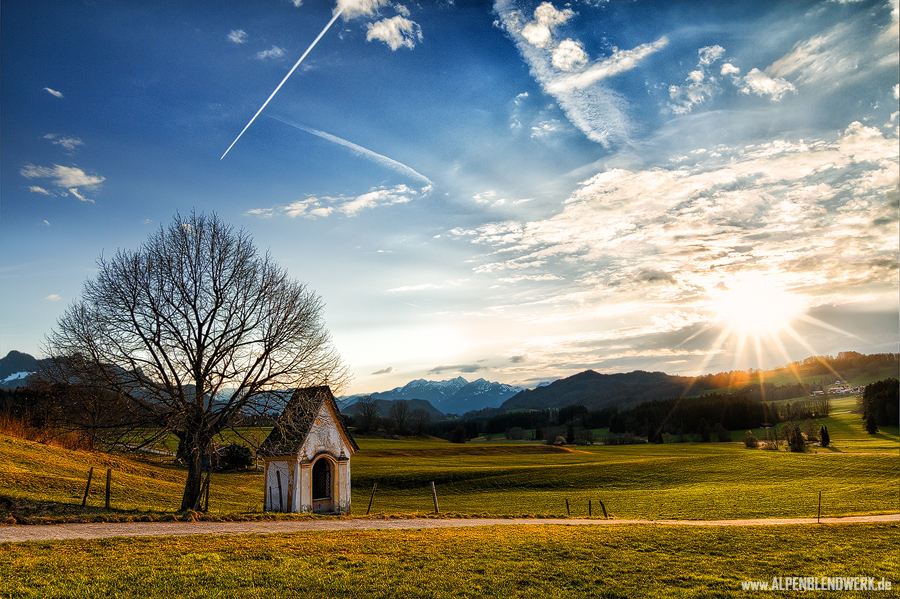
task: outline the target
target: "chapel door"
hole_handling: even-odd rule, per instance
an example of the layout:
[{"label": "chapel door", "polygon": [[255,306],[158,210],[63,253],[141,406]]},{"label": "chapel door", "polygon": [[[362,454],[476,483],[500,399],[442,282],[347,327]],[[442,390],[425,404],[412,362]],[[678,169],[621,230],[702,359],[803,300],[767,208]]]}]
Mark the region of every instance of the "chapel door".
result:
[{"label": "chapel door", "polygon": [[333,511],[332,480],[333,475],[331,465],[329,459],[321,458],[314,463],[312,471],[312,492],[313,512],[318,513]]}]

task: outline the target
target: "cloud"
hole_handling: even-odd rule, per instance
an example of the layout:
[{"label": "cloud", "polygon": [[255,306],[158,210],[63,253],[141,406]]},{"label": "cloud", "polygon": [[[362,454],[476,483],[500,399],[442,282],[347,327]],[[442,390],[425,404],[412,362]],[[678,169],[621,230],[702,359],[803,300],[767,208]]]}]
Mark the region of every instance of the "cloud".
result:
[{"label": "cloud", "polygon": [[238,29],[236,30],[231,30],[227,37],[228,40],[234,43],[238,44],[242,44],[246,42],[247,38],[247,34],[244,30]]},{"label": "cloud", "polygon": [[[703,103],[720,91],[715,76],[709,76],[706,70],[710,67],[724,55],[725,49],[718,45],[702,47],[698,51],[699,58],[697,68],[689,73],[685,80],[687,84],[680,86],[673,85],[669,87],[669,97],[673,101],[667,105],[674,114],[685,114],[691,112],[694,106]],[[721,70],[721,74],[740,72],[737,68],[727,63]]]},{"label": "cloud", "polygon": [[71,152],[75,150],[79,146],[83,145],[83,141],[79,138],[62,136],[54,134],[45,134],[44,139],[50,140],[52,144],[61,146]]},{"label": "cloud", "polygon": [[428,371],[428,375],[434,375],[446,372],[474,373],[479,371],[486,370],[486,367],[476,364],[462,364],[458,365],[440,365],[435,367]]},{"label": "cloud", "polygon": [[39,186],[29,186],[28,190],[34,193],[39,193],[45,195],[52,195],[50,192],[43,188]]},{"label": "cloud", "polygon": [[88,198],[84,196],[78,192],[77,188],[68,188],[68,191],[82,202],[95,203],[93,199]]},{"label": "cloud", "polygon": [[50,225],[49,221],[45,220],[42,220],[41,225],[41,226],[45,226],[49,227]]},{"label": "cloud", "polygon": [[768,96],[773,101],[780,101],[787,93],[798,93],[794,85],[782,78],[773,78],[756,68],[753,68],[743,79],[744,84],[741,88],[741,92],[749,95],[751,92],[756,95],[763,97]]},{"label": "cloud", "polygon": [[598,319],[646,318],[647,313],[679,313],[678,322],[661,321],[648,325],[617,327],[609,339],[683,327],[692,322],[707,322],[708,295],[719,283],[761,272],[775,285],[803,298],[808,305],[841,304],[859,297],[896,297],[898,262],[897,212],[900,178],[896,137],[885,138],[880,130],[854,121],[837,139],[776,140],[756,145],[717,146],[716,152],[695,153],[690,160],[671,167],[640,170],[608,169],[581,183],[554,217],[527,222],[509,221],[449,231],[447,237],[471,242],[485,251],[473,260],[472,270],[487,286],[511,273],[537,277],[549,274],[560,276],[564,282],[550,285],[523,277],[516,282],[524,288],[497,312],[527,322],[559,322]]},{"label": "cloud", "polygon": [[89,175],[79,168],[56,165],[52,167],[42,167],[28,164],[20,170],[20,174],[27,178],[42,178],[51,179],[54,185],[61,188],[82,187],[90,189],[96,189],[106,179],[98,175]]},{"label": "cloud", "polygon": [[43,88],[43,89],[52,95],[60,99],[64,99],[64,95],[60,92],[52,89],[48,87]]},{"label": "cloud", "polygon": [[397,371],[398,370],[391,366],[371,373],[373,375],[391,374],[392,373]]},{"label": "cloud", "polygon": [[[614,49],[611,55],[591,62],[581,42],[569,37],[559,41],[555,39],[556,30],[576,15],[571,9],[557,10],[550,2],[543,2],[530,17],[519,9],[513,0],[496,0],[494,6],[499,24],[513,40],[534,77],[548,95],[553,96],[571,123],[591,140],[606,146],[628,140],[630,126],[623,99],[600,84],[603,80],[637,67],[642,60],[666,46],[669,42],[665,37],[629,50]],[[511,124],[516,127],[518,119]]]},{"label": "cloud", "polygon": [[262,218],[270,218],[280,214],[293,218],[300,217],[312,219],[324,218],[336,213],[351,217],[355,216],[361,211],[378,207],[406,203],[422,197],[430,191],[429,186],[418,191],[405,185],[397,185],[392,187],[374,188],[369,192],[356,196],[309,196],[285,206],[279,206],[268,208],[256,208],[248,210],[245,214]]},{"label": "cloud", "polygon": [[737,75],[741,72],[739,68],[735,66],[730,63],[724,63],[721,68],[720,74],[724,76],[731,75]]},{"label": "cloud", "polygon": [[379,40],[385,43],[394,51],[402,47],[413,49],[417,41],[424,41],[420,26],[416,23],[402,16],[398,15],[388,19],[384,19],[367,25],[367,41]]},{"label": "cloud", "polygon": [[60,295],[54,294],[50,294],[52,295],[49,295],[44,298],[45,300],[54,302],[59,301],[62,299]]},{"label": "cloud", "polygon": [[283,57],[286,52],[281,48],[273,45],[269,50],[261,51],[256,54],[257,58],[261,60],[273,59]]},{"label": "cloud", "polygon": [[570,39],[566,39],[559,44],[553,52],[551,62],[553,66],[562,71],[572,71],[584,67],[587,63],[589,58],[581,43]]},{"label": "cloud", "polygon": [[278,121],[349,149],[354,153],[383,167],[387,168],[407,177],[417,180],[424,185],[429,187],[433,185],[432,181],[423,175],[411,168],[395,160],[372,151],[349,141],[325,132],[308,127],[277,117],[269,117]]},{"label": "cloud", "polygon": [[529,359],[527,355],[514,355],[516,356],[511,356],[509,359],[511,363],[523,363],[527,361]]},{"label": "cloud", "polygon": [[340,11],[342,18],[346,20],[350,20],[359,17],[365,17],[375,15],[381,7],[390,5],[391,0],[338,0],[334,11]]}]

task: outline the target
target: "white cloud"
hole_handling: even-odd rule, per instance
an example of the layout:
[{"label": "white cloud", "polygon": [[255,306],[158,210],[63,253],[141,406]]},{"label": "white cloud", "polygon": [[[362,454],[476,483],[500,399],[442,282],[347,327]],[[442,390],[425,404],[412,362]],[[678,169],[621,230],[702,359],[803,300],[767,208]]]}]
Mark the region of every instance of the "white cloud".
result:
[{"label": "white cloud", "polygon": [[[487,286],[491,280],[530,286],[522,303],[522,318],[537,318],[539,304],[548,306],[545,316],[558,319],[611,318],[613,314],[645,314],[650,302],[662,311],[685,310],[684,322],[702,318],[706,293],[725,278],[760,273],[814,305],[842,302],[860,294],[896,297],[898,263],[897,206],[900,177],[896,138],[885,138],[877,128],[854,122],[835,140],[776,140],[755,146],[717,147],[715,152],[695,154],[696,164],[643,170],[609,169],[582,183],[553,218],[528,222],[499,222],[468,230],[448,231],[449,238],[464,239],[486,249],[472,267]],[[566,280],[562,285],[541,283],[549,273]],[[517,304],[501,307],[509,314],[516,314]]]},{"label": "white cloud", "polygon": [[[703,47],[698,50],[698,61],[697,68],[689,73],[685,80],[685,85],[679,86],[673,85],[669,87],[669,97],[673,101],[667,105],[676,114],[685,114],[690,112],[695,105],[702,104],[720,91],[714,76],[708,76],[707,69],[724,55],[725,49],[719,45]],[[736,68],[729,64],[729,72]],[[725,74],[726,69],[723,65],[721,74]]]},{"label": "white cloud", "polygon": [[54,134],[45,134],[44,139],[50,140],[52,144],[61,146],[70,152],[75,150],[79,146],[83,145],[83,141],[79,138],[62,136]]},{"label": "white cloud", "polygon": [[751,92],[756,95],[763,97],[768,96],[773,101],[780,101],[787,93],[798,93],[794,85],[782,78],[773,78],[756,68],[753,68],[742,80],[744,85],[741,88],[741,92],[749,95]]},{"label": "white cloud", "polygon": [[228,40],[234,43],[238,44],[242,44],[246,42],[247,38],[247,33],[240,29],[232,30],[228,35]]},{"label": "white cloud", "polygon": [[373,189],[366,193],[356,196],[311,196],[294,202],[288,205],[269,208],[257,208],[248,210],[246,214],[263,218],[270,218],[277,215],[285,215],[291,218],[301,217],[313,219],[318,218],[324,218],[336,213],[351,217],[355,216],[361,211],[378,207],[410,202],[427,194],[431,189],[429,185],[417,191],[403,184],[392,187],[385,187]]},{"label": "white cloud", "polygon": [[554,67],[563,71],[572,71],[581,68],[587,64],[589,58],[581,43],[570,39],[566,39],[561,42],[553,52],[551,61]]},{"label": "white cloud", "polygon": [[28,164],[20,170],[20,174],[27,178],[42,178],[51,179],[54,185],[61,188],[82,187],[93,189],[97,188],[106,178],[98,175],[89,175],[79,168],[56,165],[52,167],[42,167]]},{"label": "white cloud", "polygon": [[95,203],[92,199],[86,197],[79,193],[76,188],[69,188],[68,191],[82,202]]},{"label": "white cloud", "polygon": [[[557,10],[549,1],[540,4],[531,16],[526,15],[513,0],[496,0],[494,6],[499,18],[498,22],[513,40],[534,76],[545,92],[554,97],[570,122],[586,135],[588,139],[606,146],[614,142],[628,141],[630,126],[622,99],[599,84],[605,79],[635,68],[644,59],[667,45],[669,41],[663,37],[654,42],[641,45],[631,50],[614,49],[609,57],[598,59],[592,63],[580,43],[570,37],[560,41],[554,39],[557,28],[574,17],[575,13],[571,9]],[[522,125],[519,119],[514,119],[510,127],[517,129]]]},{"label": "white cloud", "polygon": [[257,58],[261,60],[272,59],[283,57],[286,52],[281,48],[273,45],[269,50],[261,51],[257,53]]},{"label": "white cloud", "polygon": [[720,74],[724,76],[732,75],[736,75],[740,73],[740,68],[737,67],[730,63],[724,63],[721,68]]},{"label": "white cloud", "polygon": [[546,48],[552,41],[552,36],[554,31],[557,26],[563,24],[571,18],[574,14],[573,10],[567,9],[561,11],[557,10],[550,2],[544,2],[534,10],[534,20],[525,25],[521,31],[521,35],[530,43],[539,48]]},{"label": "white cloud", "polygon": [[337,0],[335,11],[341,11],[341,15],[343,19],[348,20],[359,17],[364,17],[376,14],[381,7],[389,5],[391,0]]},{"label": "white cloud", "polygon": [[900,84],[895,84],[893,87],[893,95],[894,99],[900,99]]},{"label": "white cloud", "polygon": [[43,89],[52,95],[60,99],[64,99],[64,95],[60,92],[52,89],[48,87],[43,88]]},{"label": "white cloud", "polygon": [[402,47],[413,49],[417,41],[421,42],[423,38],[420,26],[416,23],[402,16],[398,15],[388,19],[384,19],[367,25],[367,41],[379,40],[385,43],[394,51]]},{"label": "white cloud", "polygon": [[388,367],[371,373],[372,375],[376,375],[389,374],[396,372],[398,370],[391,366]]},{"label": "white cloud", "polygon": [[54,294],[50,294],[52,295],[49,295],[44,298],[45,300],[54,302],[59,301],[62,299],[60,295]]},{"label": "white cloud", "polygon": [[43,188],[39,186],[29,186],[29,190],[33,193],[39,193],[45,195],[52,195],[50,192]]},{"label": "white cloud", "polygon": [[542,122],[537,125],[532,127],[531,137],[538,139],[545,138],[562,130],[562,123],[555,119],[553,119]]}]

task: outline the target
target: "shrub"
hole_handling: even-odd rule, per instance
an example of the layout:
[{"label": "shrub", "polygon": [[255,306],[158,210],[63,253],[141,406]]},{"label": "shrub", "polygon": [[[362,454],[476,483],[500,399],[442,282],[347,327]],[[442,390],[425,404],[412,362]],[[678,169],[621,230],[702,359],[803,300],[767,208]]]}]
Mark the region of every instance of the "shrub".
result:
[{"label": "shrub", "polygon": [[731,436],[729,431],[723,426],[721,422],[717,422],[713,429],[713,430],[719,442],[731,442]]},{"label": "shrub", "polygon": [[866,420],[865,425],[866,431],[870,434],[875,434],[879,431],[876,419],[874,413],[869,413],[868,417]]},{"label": "shrub", "polygon": [[827,447],[830,443],[830,436],[827,430],[827,426],[823,425],[820,431],[820,445],[823,447]]},{"label": "shrub", "polygon": [[565,445],[566,443],[566,438],[562,436],[557,436],[553,442],[553,445]]},{"label": "shrub", "polygon": [[742,440],[747,448],[757,448],[759,445],[758,439],[752,434],[752,432],[748,430]]},{"label": "shrub", "polygon": [[242,469],[247,468],[253,465],[253,458],[252,451],[248,447],[235,443],[228,445],[221,451],[219,461],[219,467],[226,470],[235,469]]},{"label": "shrub", "polygon": [[786,439],[791,451],[798,452],[804,451],[806,443],[806,437],[803,433],[799,424],[789,423],[785,426]]},{"label": "shrub", "polygon": [[450,441],[454,443],[464,443],[466,440],[466,432],[461,423],[451,432]]}]

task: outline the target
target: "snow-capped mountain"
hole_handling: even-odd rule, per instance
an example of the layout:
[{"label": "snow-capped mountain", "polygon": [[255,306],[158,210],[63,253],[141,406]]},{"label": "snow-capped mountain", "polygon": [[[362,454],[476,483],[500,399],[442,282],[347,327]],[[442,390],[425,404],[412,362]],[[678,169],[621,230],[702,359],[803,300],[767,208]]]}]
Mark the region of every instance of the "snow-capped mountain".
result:
[{"label": "snow-capped mountain", "polygon": [[[498,407],[507,399],[520,392],[522,388],[495,382],[490,382],[482,378],[470,382],[461,376],[453,379],[441,381],[414,380],[401,387],[388,391],[372,393],[372,398],[387,400],[406,399],[421,399],[429,401],[435,408],[444,413],[462,414],[469,411],[483,409],[487,407]],[[341,398],[348,404],[355,402],[360,396]]]}]

